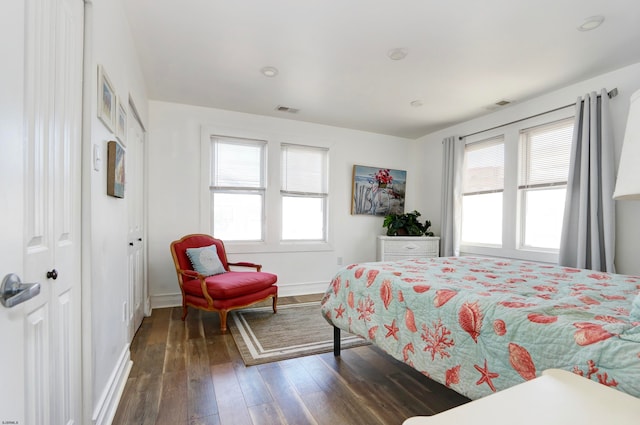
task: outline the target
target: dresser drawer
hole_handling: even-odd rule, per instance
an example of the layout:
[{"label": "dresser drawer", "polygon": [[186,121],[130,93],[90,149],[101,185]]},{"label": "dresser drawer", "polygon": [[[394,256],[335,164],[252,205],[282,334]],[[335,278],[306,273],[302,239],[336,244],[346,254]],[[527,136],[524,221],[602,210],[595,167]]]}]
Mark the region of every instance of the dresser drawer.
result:
[{"label": "dresser drawer", "polygon": [[385,253],[390,254],[405,254],[422,253],[431,252],[435,253],[437,247],[438,246],[431,241],[426,241],[423,240],[419,241],[387,241],[384,243],[385,247]]},{"label": "dresser drawer", "polygon": [[377,261],[390,261],[410,258],[423,257],[435,257],[439,256],[439,237],[398,237],[378,236]]},{"label": "dresser drawer", "polygon": [[407,255],[389,254],[385,254],[383,259],[379,261],[394,261],[403,260],[422,257],[435,257],[435,255],[433,255],[429,256],[416,253],[412,254],[414,255]]}]

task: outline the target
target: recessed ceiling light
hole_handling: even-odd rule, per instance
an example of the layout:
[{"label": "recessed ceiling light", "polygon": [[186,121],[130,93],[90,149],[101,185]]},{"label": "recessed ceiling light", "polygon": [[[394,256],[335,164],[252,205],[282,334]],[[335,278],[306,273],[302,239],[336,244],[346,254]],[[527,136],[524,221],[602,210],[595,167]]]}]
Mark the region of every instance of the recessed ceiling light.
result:
[{"label": "recessed ceiling light", "polygon": [[422,100],[415,100],[411,102],[410,101],[410,105],[415,108],[421,107],[424,104]]},{"label": "recessed ceiling light", "polygon": [[580,31],[589,31],[597,28],[602,24],[604,20],[603,16],[597,15],[599,16],[593,16],[585,19],[583,23],[578,27],[576,28]]},{"label": "recessed ceiling light", "polygon": [[390,50],[389,50],[387,54],[390,59],[395,60],[400,60],[404,59],[407,55],[409,51],[405,48],[395,48]]},{"label": "recessed ceiling light", "polygon": [[273,77],[277,76],[279,71],[278,70],[277,68],[270,66],[264,66],[260,71],[264,76],[269,77]]}]

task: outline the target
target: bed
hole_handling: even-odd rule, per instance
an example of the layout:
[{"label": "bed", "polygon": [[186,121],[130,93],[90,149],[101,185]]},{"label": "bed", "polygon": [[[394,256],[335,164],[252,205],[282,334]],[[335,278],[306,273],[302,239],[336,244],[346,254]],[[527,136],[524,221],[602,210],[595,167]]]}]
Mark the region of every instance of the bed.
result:
[{"label": "bed", "polygon": [[[549,368],[564,369],[640,398],[640,277],[598,272],[523,261],[472,257],[447,257],[443,258],[420,258],[397,261],[353,264],[340,270],[332,280],[321,302],[322,314],[339,335],[339,329],[360,335],[395,358],[408,364],[425,375],[472,399],[476,399],[534,378]],[[339,354],[339,338],[336,338],[335,354]]]}]

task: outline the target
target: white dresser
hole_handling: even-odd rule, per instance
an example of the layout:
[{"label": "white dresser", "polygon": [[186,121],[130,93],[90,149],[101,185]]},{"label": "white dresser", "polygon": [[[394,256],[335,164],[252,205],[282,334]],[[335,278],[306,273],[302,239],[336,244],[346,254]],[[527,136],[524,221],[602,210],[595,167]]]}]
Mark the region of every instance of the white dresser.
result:
[{"label": "white dresser", "polygon": [[381,235],[377,237],[377,261],[389,261],[420,257],[439,257],[439,237],[396,236],[383,236]]}]

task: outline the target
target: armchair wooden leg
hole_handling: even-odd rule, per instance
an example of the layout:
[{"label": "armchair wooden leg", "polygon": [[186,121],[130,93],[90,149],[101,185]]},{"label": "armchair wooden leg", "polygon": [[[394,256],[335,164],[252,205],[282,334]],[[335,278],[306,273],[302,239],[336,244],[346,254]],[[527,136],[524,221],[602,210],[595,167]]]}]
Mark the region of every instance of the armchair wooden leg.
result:
[{"label": "armchair wooden leg", "polygon": [[273,306],[273,310],[274,314],[277,313],[277,295],[274,295],[273,298],[273,302],[272,300]]},{"label": "armchair wooden leg", "polygon": [[226,333],[227,329],[227,316],[228,310],[221,310],[220,309],[219,314],[221,325],[221,331],[222,333]]},{"label": "armchair wooden leg", "polygon": [[188,309],[186,304],[183,304],[183,308],[182,321],[185,321],[185,319],[188,313]]}]

